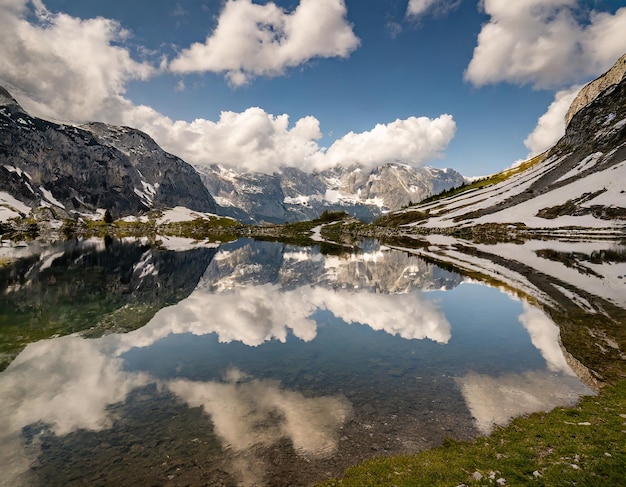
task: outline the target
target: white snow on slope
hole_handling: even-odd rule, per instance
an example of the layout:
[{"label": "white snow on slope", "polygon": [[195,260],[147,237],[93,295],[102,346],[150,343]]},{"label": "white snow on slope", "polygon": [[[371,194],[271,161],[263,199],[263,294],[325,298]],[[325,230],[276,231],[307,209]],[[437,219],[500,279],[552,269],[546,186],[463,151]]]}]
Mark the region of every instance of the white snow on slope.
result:
[{"label": "white snow on slope", "polygon": [[[530,240],[522,244],[508,243],[499,243],[495,245],[477,244],[451,237],[433,235],[424,237],[431,245],[428,250],[404,248],[402,250],[451,263],[465,270],[479,272],[504,283],[546,304],[554,304],[553,300],[545,293],[541,291],[520,273],[491,261],[490,259],[464,253],[454,248],[455,245],[469,246],[484,252],[502,257],[512,262],[519,262],[537,271],[548,275],[587,293],[604,299],[626,309],[626,262],[606,262],[597,264],[586,261],[580,261],[581,266],[577,268],[567,266],[561,261],[547,259],[538,255],[537,251],[548,250],[573,254],[580,254],[589,256],[594,252],[599,252],[609,250],[620,251],[615,241],[594,240],[573,242],[552,240],[548,242],[541,240]],[[590,305],[585,298],[569,290],[564,294],[587,312]],[[585,272],[585,266],[590,272]]]},{"label": "white snow on slope", "polygon": [[65,206],[61,203],[55,198],[54,197],[51,192],[45,189],[44,187],[40,186],[39,189],[43,195],[45,199],[46,200],[50,203],[61,208],[65,209]]},{"label": "white snow on slope", "polygon": [[620,192],[626,190],[626,162],[623,162],[606,171],[594,173],[565,186],[535,197],[523,203],[507,209],[475,220],[476,224],[496,222],[494,223],[524,222],[528,227],[539,228],[552,228],[568,226],[576,226],[596,228],[619,225],[626,226],[626,222],[617,220],[604,220],[596,219],[592,215],[576,216],[563,216],[553,219],[547,219],[536,217],[537,212],[542,209],[564,204],[569,200],[580,197],[584,194],[603,188],[608,190],[598,197],[581,205],[587,207],[596,204],[613,205],[626,207],[626,195]]},{"label": "white snow on slope", "polygon": [[521,262],[541,272],[573,285],[577,288],[591,294],[605,299],[625,309],[626,306],[626,262],[618,262],[598,264],[583,262],[584,266],[593,271],[596,275],[589,273],[584,273],[559,261],[554,261],[538,256],[536,252],[542,250],[547,249],[570,253],[577,253],[589,255],[594,251],[598,252],[602,250],[615,250],[617,245],[613,242],[601,241],[577,242],[546,242],[538,240],[531,240],[521,245],[500,243],[496,245],[474,245],[480,250],[495,254],[510,260]]},{"label": "white snow on slope", "polygon": [[[569,200],[580,198],[583,194],[605,189],[604,193],[581,205],[585,207],[596,205],[626,207],[626,160],[607,170],[594,173],[567,185],[537,196],[512,207],[475,219],[462,220],[456,223],[453,219],[471,212],[491,207],[527,190],[533,182],[560,163],[561,159],[553,159],[537,165],[520,174],[498,184],[477,190],[471,191],[419,207],[419,211],[430,211],[431,218],[423,225],[430,228],[447,228],[459,225],[463,226],[488,223],[514,223],[521,222],[532,228],[555,228],[573,226],[596,228],[606,228],[626,225],[623,220],[600,220],[591,215],[577,216],[563,216],[553,219],[540,218],[536,216],[539,210],[564,204]],[[583,163],[587,167],[593,159],[588,159]],[[420,225],[416,223],[409,226]]]},{"label": "white snow on slope", "polygon": [[190,238],[170,236],[157,236],[157,238],[160,242],[160,247],[170,251],[181,252],[198,248],[217,248],[221,245],[219,243],[215,243],[195,240]]},{"label": "white snow on slope", "polygon": [[[217,218],[217,215],[210,213],[205,213],[191,210],[185,207],[179,206],[164,211],[161,217],[157,220],[157,224],[161,225],[169,223],[174,223],[192,221],[196,219],[204,219]],[[219,217],[223,219],[227,217]]]},{"label": "white snow on slope", "polygon": [[40,259],[46,258],[45,259],[43,263],[40,267],[39,270],[40,272],[51,267],[52,263],[57,259],[63,256],[66,253],[63,251],[61,251],[48,256],[44,251],[40,257]]},{"label": "white snow on slope", "polygon": [[18,200],[11,195],[5,192],[0,192],[0,221],[4,222],[11,218],[20,217],[20,212],[26,215],[30,214],[31,208],[22,202]]}]

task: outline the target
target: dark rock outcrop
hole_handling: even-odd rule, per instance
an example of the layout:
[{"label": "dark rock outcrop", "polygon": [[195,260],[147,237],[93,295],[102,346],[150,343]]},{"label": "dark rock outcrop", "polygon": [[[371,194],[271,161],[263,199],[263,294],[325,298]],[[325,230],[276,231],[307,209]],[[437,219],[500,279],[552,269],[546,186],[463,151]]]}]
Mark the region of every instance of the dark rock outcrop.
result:
[{"label": "dark rock outcrop", "polygon": [[211,212],[215,211],[215,202],[192,167],[180,159],[164,151],[148,136],[140,131],[125,127],[115,127],[97,123],[79,127],[55,123],[28,115],[5,89],[0,89],[0,190],[8,193],[32,207],[49,206],[57,217],[67,216],[75,212],[92,212],[99,208],[109,210],[114,217],[142,213],[151,208],[185,206],[193,210]]}]

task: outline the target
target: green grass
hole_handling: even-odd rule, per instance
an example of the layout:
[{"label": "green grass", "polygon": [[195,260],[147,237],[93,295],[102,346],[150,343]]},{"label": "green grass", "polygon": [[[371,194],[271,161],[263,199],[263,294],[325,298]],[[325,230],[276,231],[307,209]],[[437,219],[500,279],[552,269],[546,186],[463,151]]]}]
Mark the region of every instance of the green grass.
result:
[{"label": "green grass", "polygon": [[428,214],[420,211],[410,209],[384,215],[376,219],[373,223],[374,226],[395,227],[406,224],[412,223],[418,221],[428,219]]},{"label": "green grass", "polygon": [[493,175],[473,181],[473,182],[456,187],[426,198],[418,203],[418,205],[426,204],[472,190],[481,189],[507,180],[513,176],[523,172],[544,160],[545,155],[541,154],[530,159],[522,163],[518,166],[505,170]]},{"label": "green grass", "polygon": [[[447,439],[442,447],[407,456],[375,459],[347,470],[343,479],[327,481],[319,485],[326,487],[347,486],[407,487],[424,486],[495,485],[498,478],[505,479],[506,485],[571,486],[611,486],[626,485],[626,380],[614,386],[607,387],[597,396],[584,397],[575,408],[558,408],[548,413],[537,413],[514,420],[508,427],[498,428],[488,437],[482,437],[470,442],[459,442]],[[473,476],[477,471],[483,478],[479,481]]]}]

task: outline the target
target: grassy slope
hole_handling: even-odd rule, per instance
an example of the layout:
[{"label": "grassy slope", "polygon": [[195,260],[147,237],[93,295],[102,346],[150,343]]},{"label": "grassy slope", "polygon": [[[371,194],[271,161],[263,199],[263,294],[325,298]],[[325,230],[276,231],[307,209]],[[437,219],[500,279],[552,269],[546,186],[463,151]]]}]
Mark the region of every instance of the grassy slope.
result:
[{"label": "grassy slope", "polygon": [[601,395],[583,398],[576,408],[559,408],[547,413],[536,413],[526,417],[515,419],[507,428],[498,428],[488,437],[482,437],[470,442],[445,441],[444,446],[410,456],[376,459],[348,469],[343,479],[328,481],[320,485],[325,487],[344,486],[420,486],[497,485],[498,479],[504,479],[507,485],[528,484],[550,486],[570,485],[601,486],[626,485],[626,380],[604,390]]},{"label": "grassy slope", "polygon": [[[347,486],[398,486],[521,485],[529,484],[550,486],[569,485],[626,485],[626,381],[622,381],[604,388],[598,396],[586,397],[575,408],[560,408],[515,419],[509,426],[497,428],[489,437],[482,437],[470,442],[445,441],[444,446],[409,456],[378,458],[348,469],[342,479],[330,480],[319,485],[324,487]],[[427,218],[427,214],[417,211],[422,204],[445,199],[501,182],[528,169],[543,160],[543,154],[526,162],[517,167],[430,198],[415,207],[379,219],[375,224],[381,226],[395,226]]]}]

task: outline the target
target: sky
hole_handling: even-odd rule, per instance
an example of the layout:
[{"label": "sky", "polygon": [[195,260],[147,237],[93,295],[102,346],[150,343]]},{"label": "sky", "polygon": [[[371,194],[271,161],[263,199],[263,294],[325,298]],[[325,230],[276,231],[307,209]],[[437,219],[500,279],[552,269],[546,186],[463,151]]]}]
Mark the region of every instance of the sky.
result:
[{"label": "sky", "polygon": [[134,127],[149,133],[164,149],[197,166],[220,164],[230,169],[274,172],[287,165],[310,171],[354,163],[368,169],[390,162],[455,169],[467,177],[494,173],[552,146],[564,133],[563,117],[580,86],[608,70],[626,50],[626,0],[274,0],[149,0],[0,0],[0,81],[33,116],[75,123],[97,121]]}]

